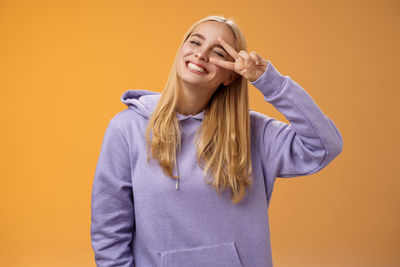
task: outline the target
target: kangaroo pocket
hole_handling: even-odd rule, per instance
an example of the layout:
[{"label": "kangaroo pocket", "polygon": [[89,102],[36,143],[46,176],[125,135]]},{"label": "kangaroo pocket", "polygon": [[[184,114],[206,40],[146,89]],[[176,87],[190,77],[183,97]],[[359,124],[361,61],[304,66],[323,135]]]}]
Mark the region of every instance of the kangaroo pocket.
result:
[{"label": "kangaroo pocket", "polygon": [[240,261],[234,242],[228,242],[214,245],[200,246],[187,248],[183,249],[173,250],[169,250],[161,252],[161,267],[205,267],[243,267]]}]

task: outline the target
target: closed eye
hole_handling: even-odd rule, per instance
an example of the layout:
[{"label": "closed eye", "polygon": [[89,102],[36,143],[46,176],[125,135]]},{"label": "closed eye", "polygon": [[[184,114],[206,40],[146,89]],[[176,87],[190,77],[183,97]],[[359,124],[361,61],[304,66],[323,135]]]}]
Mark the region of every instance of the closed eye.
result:
[{"label": "closed eye", "polygon": [[[190,40],[190,43],[196,45],[196,46],[200,46],[200,43],[196,41],[192,40],[191,42]],[[215,53],[219,56],[223,58],[225,58],[224,54],[223,54],[219,52],[215,51]]]},{"label": "closed eye", "polygon": [[223,57],[226,57],[222,54],[218,52],[214,52],[221,57],[225,58]]}]

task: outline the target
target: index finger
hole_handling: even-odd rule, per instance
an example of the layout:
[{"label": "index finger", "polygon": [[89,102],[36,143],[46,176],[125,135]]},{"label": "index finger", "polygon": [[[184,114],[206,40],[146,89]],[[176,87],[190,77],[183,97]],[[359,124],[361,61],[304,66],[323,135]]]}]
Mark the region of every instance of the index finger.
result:
[{"label": "index finger", "polygon": [[233,62],[228,61],[224,60],[220,60],[212,57],[210,57],[209,61],[214,64],[223,68],[228,69],[234,71],[234,67],[235,63]]},{"label": "index finger", "polygon": [[231,46],[220,36],[219,35],[217,39],[223,47],[235,60],[239,58],[239,55],[237,51]]}]

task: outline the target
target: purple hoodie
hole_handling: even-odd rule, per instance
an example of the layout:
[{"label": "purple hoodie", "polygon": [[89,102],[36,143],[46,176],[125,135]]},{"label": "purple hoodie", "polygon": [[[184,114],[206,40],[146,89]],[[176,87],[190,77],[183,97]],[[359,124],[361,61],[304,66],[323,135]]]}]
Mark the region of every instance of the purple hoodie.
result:
[{"label": "purple hoodie", "polygon": [[145,134],[149,119],[160,97],[159,93],[143,90],[126,90],[120,99],[129,107],[114,116],[106,129],[95,173],[92,191],[91,240],[97,266],[176,267],[238,267],[242,266],[249,267],[273,266],[271,250],[268,210],[276,177],[293,177],[309,175],[320,171],[342,152],[343,140],[341,134],[332,121],[325,115],[306,91],[288,76],[282,76],[268,60],[267,70],[255,81],[250,83],[263,93],[265,101],[271,104],[287,118],[290,124],[282,122],[263,114],[250,110],[251,144],[251,156],[253,171],[253,184],[238,204],[231,204],[230,190],[226,189],[218,196],[214,187],[205,184],[202,170],[197,163],[194,136],[203,119],[204,110],[196,115],[184,115],[176,113],[181,126],[182,140],[181,152],[177,156],[178,167],[174,174],[181,176],[178,181],[165,175],[157,161],[152,158],[147,162]]}]

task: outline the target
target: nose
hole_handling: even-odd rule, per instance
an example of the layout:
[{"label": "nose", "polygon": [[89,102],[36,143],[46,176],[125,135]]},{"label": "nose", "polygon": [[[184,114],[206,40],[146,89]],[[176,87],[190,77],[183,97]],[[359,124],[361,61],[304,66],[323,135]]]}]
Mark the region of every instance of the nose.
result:
[{"label": "nose", "polygon": [[207,51],[205,51],[201,49],[197,49],[196,53],[195,51],[195,55],[198,59],[199,57],[199,60],[203,60],[207,62],[208,62],[208,56],[206,52]]}]

